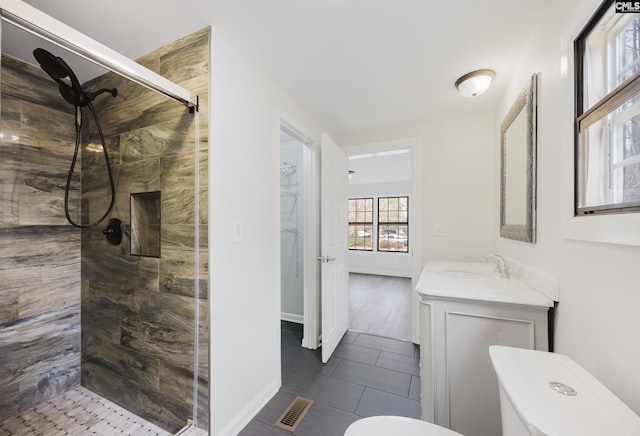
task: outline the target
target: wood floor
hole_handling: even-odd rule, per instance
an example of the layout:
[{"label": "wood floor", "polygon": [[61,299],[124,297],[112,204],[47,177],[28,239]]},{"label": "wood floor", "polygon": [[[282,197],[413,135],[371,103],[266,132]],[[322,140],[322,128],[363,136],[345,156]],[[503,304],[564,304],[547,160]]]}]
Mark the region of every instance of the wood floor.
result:
[{"label": "wood floor", "polygon": [[398,339],[411,340],[411,279],[407,278],[349,273],[349,298],[350,330]]}]

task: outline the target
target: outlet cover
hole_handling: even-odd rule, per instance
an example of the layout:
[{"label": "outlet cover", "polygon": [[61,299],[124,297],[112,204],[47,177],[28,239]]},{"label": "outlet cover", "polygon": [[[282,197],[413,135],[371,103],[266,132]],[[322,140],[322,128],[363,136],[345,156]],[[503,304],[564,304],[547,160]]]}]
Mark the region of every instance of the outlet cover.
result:
[{"label": "outlet cover", "polygon": [[445,223],[436,223],[438,224],[434,224],[434,226],[433,235],[437,237],[444,237],[448,236],[448,225]]}]

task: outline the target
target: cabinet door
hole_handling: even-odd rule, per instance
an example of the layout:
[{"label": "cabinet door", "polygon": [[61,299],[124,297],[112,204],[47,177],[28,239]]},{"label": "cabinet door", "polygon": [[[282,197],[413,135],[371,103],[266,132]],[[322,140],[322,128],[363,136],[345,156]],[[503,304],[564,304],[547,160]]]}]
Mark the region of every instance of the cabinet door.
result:
[{"label": "cabinet door", "polygon": [[493,436],[501,434],[500,409],[498,389],[498,381],[491,363],[488,350],[490,345],[501,345],[532,349],[536,349],[536,324],[541,324],[541,319],[536,317],[535,311],[525,307],[509,305],[492,305],[437,301],[435,313],[436,369],[436,422],[467,436]]}]

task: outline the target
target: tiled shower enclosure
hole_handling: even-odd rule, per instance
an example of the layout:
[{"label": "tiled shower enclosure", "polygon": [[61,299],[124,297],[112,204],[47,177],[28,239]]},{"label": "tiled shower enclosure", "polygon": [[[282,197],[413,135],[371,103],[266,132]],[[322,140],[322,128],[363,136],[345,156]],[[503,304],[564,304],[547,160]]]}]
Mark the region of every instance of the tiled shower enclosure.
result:
[{"label": "tiled shower enclosure", "polygon": [[[68,224],[63,209],[64,189],[75,142],[75,108],[61,98],[57,86],[32,58],[17,55],[6,41],[16,38],[35,49],[46,43],[3,23],[2,36],[0,147],[0,421],[11,419],[80,385],[173,434],[197,414],[198,427],[208,428],[208,335],[207,204],[209,29],[200,30],[138,59],[138,62],[199,96],[199,141],[196,137],[195,114],[183,105],[108,71],[83,80],[83,89],[118,88],[118,96],[103,95],[94,101],[112,163],[116,194],[115,206],[108,218],[119,218],[124,225],[121,245],[109,245],[103,233],[107,221],[91,229],[78,229]],[[89,224],[101,216],[109,205],[110,191],[99,136],[88,110],[84,113],[81,155],[71,182],[70,214],[76,221]],[[153,201],[143,202],[132,227],[132,194],[157,194]],[[78,59],[61,48],[47,45],[47,49],[66,60],[73,68]],[[131,233],[138,234],[132,255]],[[199,247],[195,247],[196,226],[199,231]],[[201,265],[196,275],[196,249]],[[153,250],[139,252],[140,243]]]}]

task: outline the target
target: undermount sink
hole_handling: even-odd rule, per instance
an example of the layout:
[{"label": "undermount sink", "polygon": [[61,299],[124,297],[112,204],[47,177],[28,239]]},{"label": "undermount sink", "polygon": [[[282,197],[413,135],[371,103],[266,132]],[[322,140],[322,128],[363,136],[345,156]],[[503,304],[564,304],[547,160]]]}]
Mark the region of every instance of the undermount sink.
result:
[{"label": "undermount sink", "polygon": [[550,299],[536,291],[515,277],[507,278],[502,278],[499,273],[494,272],[495,264],[482,262],[428,261],[417,284],[416,290],[421,298],[429,299],[438,298],[456,298],[466,300],[486,301],[552,307],[553,303]]},{"label": "undermount sink", "polygon": [[446,277],[456,278],[463,279],[478,279],[487,278],[489,277],[485,274],[477,272],[465,271],[440,271],[436,274]]}]

